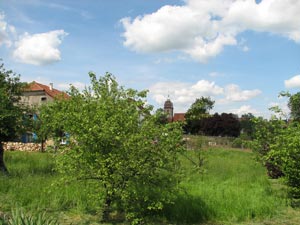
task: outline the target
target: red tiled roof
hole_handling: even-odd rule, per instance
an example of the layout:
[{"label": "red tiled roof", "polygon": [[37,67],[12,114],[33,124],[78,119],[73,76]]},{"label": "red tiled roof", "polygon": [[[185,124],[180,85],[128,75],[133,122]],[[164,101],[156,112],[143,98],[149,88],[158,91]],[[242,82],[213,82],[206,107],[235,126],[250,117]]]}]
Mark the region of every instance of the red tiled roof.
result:
[{"label": "red tiled roof", "polygon": [[185,121],[185,113],[175,113],[173,119],[174,122],[179,121]]},{"label": "red tiled roof", "polygon": [[34,80],[33,82],[29,83],[27,87],[26,87],[24,91],[26,92],[31,91],[46,91],[44,92],[53,98],[61,96],[66,99],[70,98],[70,96],[64,92],[53,88],[52,91],[49,86],[35,82]]}]

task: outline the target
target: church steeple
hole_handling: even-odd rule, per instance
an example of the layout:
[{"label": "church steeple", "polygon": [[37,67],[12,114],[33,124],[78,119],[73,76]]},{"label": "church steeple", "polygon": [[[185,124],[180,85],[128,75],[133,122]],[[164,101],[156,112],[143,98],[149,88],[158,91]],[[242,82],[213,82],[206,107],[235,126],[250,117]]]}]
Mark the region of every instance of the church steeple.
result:
[{"label": "church steeple", "polygon": [[165,101],[164,106],[164,111],[167,115],[168,121],[171,122],[173,121],[173,104],[169,98]]}]

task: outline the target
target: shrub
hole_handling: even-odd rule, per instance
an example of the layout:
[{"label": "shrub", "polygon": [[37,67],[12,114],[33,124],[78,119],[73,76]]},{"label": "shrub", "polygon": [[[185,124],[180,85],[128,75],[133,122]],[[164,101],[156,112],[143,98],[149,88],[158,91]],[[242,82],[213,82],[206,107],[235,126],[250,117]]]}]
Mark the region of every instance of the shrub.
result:
[{"label": "shrub", "polygon": [[271,150],[268,155],[266,159],[273,160],[275,165],[282,170],[285,176],[285,179],[289,189],[289,197],[294,200],[300,200],[300,140],[300,124],[296,122],[289,125],[288,128],[283,130],[281,134],[277,136],[273,145],[271,145]]},{"label": "shrub", "polygon": [[[58,225],[58,223],[56,219],[48,217],[45,213],[39,213],[34,215],[26,214],[20,209],[15,209],[14,211],[13,209],[11,216],[10,215],[9,219],[7,215],[4,219],[3,225]],[[1,220],[0,223],[1,225]]]},{"label": "shrub", "polygon": [[253,150],[259,155],[259,159],[261,160],[268,171],[268,175],[272,178],[277,178],[283,175],[281,169],[278,165],[277,159],[268,155],[271,149],[271,145],[275,142],[277,137],[284,131],[287,126],[285,122],[279,119],[272,119],[268,121],[262,118],[256,118],[253,120],[255,123],[255,132],[254,139],[251,145]]}]

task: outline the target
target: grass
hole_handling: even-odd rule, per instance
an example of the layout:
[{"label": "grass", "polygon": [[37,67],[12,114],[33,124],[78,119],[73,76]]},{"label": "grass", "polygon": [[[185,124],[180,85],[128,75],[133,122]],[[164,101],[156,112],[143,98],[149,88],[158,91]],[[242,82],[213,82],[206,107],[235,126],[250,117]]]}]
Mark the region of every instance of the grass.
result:
[{"label": "grass", "polygon": [[[180,186],[182,191],[178,194],[174,205],[167,206],[163,212],[167,224],[255,224],[268,224],[272,225],[279,224],[300,224],[300,212],[287,207],[286,204],[284,187],[278,182],[270,181],[267,177],[265,169],[255,161],[251,152],[215,148],[202,151],[187,151],[187,157],[181,158],[184,169],[184,180]],[[50,216],[59,219],[60,224],[100,224],[101,214],[101,189],[94,182],[78,182],[67,185],[54,170],[54,159],[52,154],[42,153],[6,152],[5,157],[6,163],[10,173],[10,177],[0,176],[0,213],[10,214],[12,209],[21,208],[27,212],[45,212]],[[199,161],[199,157],[204,160],[204,165],[200,170],[192,164],[187,158],[191,158],[195,162]]]},{"label": "grass", "polygon": [[[247,152],[218,149],[211,149],[202,152],[203,156],[206,160],[204,164],[205,172],[202,174],[195,172],[191,172],[184,181],[182,187],[184,191],[182,195],[178,199],[174,207],[169,209],[168,214],[168,219],[183,223],[199,223],[207,221],[239,222],[272,217],[285,207],[285,200],[272,187],[266,175],[266,170],[252,159],[253,155]],[[185,159],[185,166],[190,172],[190,164]],[[191,156],[195,152],[189,152]]]},{"label": "grass", "polygon": [[[79,215],[83,214],[94,215],[99,211],[99,201],[101,201],[96,184],[91,182],[81,182],[69,184],[65,184],[61,177],[54,171],[54,160],[53,155],[45,153],[8,152],[5,155],[5,159],[10,175],[8,176],[0,176],[0,212],[10,213],[12,209],[22,208],[24,211],[35,212],[47,212],[56,216],[57,217],[63,216],[66,221],[69,215]],[[95,194],[92,194],[92,189]]]}]

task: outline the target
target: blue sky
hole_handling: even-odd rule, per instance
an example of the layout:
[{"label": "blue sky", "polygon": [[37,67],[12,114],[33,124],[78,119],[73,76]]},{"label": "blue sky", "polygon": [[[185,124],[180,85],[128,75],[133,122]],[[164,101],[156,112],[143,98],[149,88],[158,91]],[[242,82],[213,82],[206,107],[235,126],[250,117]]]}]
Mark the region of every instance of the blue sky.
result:
[{"label": "blue sky", "polygon": [[0,55],[7,69],[11,69],[21,75],[21,80],[29,82],[34,80],[45,84],[54,83],[55,88],[66,90],[70,83],[80,88],[89,83],[88,71],[94,71],[99,76],[109,72],[115,75],[121,85],[140,90],[149,89],[148,102],[157,108],[162,106],[169,95],[174,104],[174,112],[184,112],[200,96],[210,96],[215,100],[214,112],[231,112],[241,114],[250,112],[258,116],[269,116],[268,108],[277,104],[286,110],[285,100],[277,98],[279,91],[288,90],[292,93],[298,92],[300,87],[300,1],[290,0],[166,0],[96,0],[47,0],[5,0],[0,2]]}]

